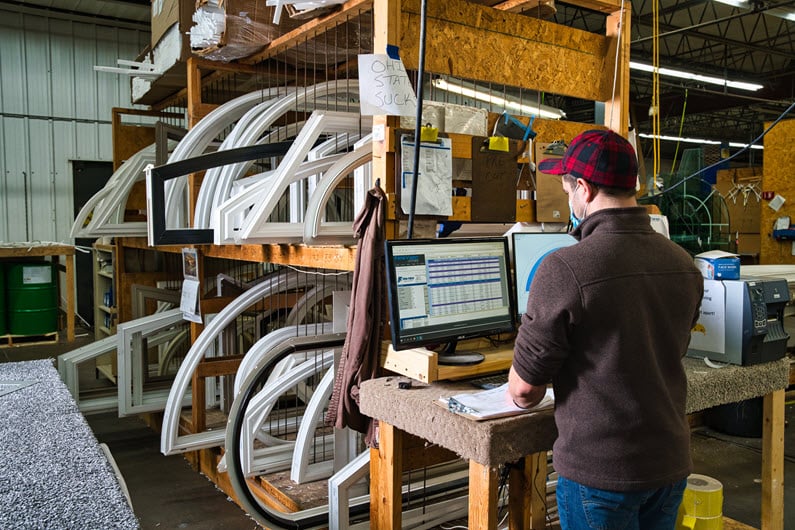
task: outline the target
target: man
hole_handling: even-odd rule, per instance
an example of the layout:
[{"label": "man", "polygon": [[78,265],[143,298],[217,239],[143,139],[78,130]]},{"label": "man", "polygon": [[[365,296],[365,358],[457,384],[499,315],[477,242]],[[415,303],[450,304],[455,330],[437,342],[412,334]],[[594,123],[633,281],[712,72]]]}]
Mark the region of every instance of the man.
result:
[{"label": "man", "polygon": [[698,317],[704,282],[688,253],[652,229],[646,210],[635,202],[637,162],[633,147],[622,137],[610,131],[592,130],[575,137],[562,159],[541,161],[538,168],[547,173],[563,175],[561,184],[569,199],[574,236],[579,243],[552,253],[538,266],[516,341],[513,365],[509,374],[509,396],[519,407],[529,407],[541,400],[548,382],[552,382],[556,398],[555,413],[558,435],[553,450],[553,463],[558,474],[557,499],[562,529],[672,529],[692,465],[689,453],[690,432],[685,413],[687,382],[681,359],[686,352],[691,330]]}]

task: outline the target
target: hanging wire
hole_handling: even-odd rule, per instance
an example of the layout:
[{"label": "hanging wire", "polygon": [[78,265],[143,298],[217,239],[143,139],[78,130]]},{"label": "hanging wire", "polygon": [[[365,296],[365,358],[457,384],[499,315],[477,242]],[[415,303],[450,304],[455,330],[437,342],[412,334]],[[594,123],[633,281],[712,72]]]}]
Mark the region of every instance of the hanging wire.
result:
[{"label": "hanging wire", "polygon": [[671,173],[674,173],[681,140],[682,136],[685,118],[688,95],[688,89],[685,89],[685,96],[683,104],[682,113],[680,120],[680,124],[679,129],[677,142],[672,164],[671,167]]}]

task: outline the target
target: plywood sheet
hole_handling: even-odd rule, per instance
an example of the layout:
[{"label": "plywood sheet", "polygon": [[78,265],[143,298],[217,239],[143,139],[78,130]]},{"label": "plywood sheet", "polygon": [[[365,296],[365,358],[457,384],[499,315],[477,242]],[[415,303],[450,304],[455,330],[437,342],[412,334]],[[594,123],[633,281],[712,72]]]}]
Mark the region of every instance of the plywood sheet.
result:
[{"label": "plywood sheet", "polygon": [[[762,191],[771,191],[784,197],[786,201],[777,213],[768,206],[770,201],[762,200],[760,223],[761,231],[761,243],[760,264],[795,264],[795,258],[792,254],[792,241],[779,242],[771,237],[772,227],[776,218],[783,216],[789,216],[791,220],[795,220],[795,179],[791,178],[795,165],[795,120],[783,120],[768,132],[764,139],[764,160],[762,186]],[[765,123],[765,130],[769,127],[771,123]]]},{"label": "plywood sheet", "polygon": [[[604,36],[517,14],[501,11],[460,0],[449,0],[445,2],[429,3],[428,13],[425,70],[429,72],[517,87],[530,87],[541,91],[598,101],[605,101],[611,98],[611,84],[603,72],[612,71],[608,66],[609,39]],[[418,40],[415,32],[404,31],[400,40],[400,56],[408,69],[416,69],[418,65]],[[402,0],[401,28],[418,28],[420,24],[420,0]]]}]

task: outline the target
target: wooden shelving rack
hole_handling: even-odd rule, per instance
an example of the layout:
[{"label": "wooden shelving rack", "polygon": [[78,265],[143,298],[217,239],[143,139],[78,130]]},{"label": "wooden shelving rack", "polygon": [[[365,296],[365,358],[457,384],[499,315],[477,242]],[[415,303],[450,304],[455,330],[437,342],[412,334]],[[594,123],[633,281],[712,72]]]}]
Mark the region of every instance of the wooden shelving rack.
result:
[{"label": "wooden shelving rack", "polygon": [[[606,14],[606,35],[598,35],[515,13],[523,7],[538,2],[506,1],[491,7],[482,2],[450,0],[431,4],[428,11],[426,72],[604,102],[607,127],[626,135],[628,126],[629,60],[630,17],[628,6],[623,13],[617,0],[576,0],[570,2]],[[352,17],[368,13],[373,23],[373,51],[382,54],[388,46],[397,48],[407,71],[418,69],[420,0],[349,0],[333,13],[306,22],[303,26],[274,40],[256,55],[228,64],[215,63],[192,57],[187,60],[187,83],[184,89],[153,107],[155,111],[177,106],[186,107],[188,127],[192,127],[218,105],[204,101],[203,88],[211,83],[240,72],[265,77],[270,75],[283,80],[291,75],[297,85],[318,73],[271,69],[268,60],[344,23]],[[302,245],[250,245],[228,246],[201,245],[196,247],[201,260],[206,257],[353,271],[356,248],[350,247],[310,247]],[[396,177],[395,131],[399,128],[399,119],[391,116],[375,116],[374,125],[385,127],[385,140],[374,142],[373,181],[378,179],[389,198],[387,237],[396,238],[400,232],[401,216],[395,211]],[[536,119],[533,126],[540,139],[570,138],[594,124]],[[216,471],[218,451],[203,450],[187,454],[188,459],[234,499],[234,493],[227,479]],[[140,279],[124,269],[123,253],[128,249],[149,248],[143,238],[119,238],[116,257],[118,293]],[[453,134],[455,157],[471,158],[471,137]],[[471,205],[467,197],[455,198],[453,219],[467,222]],[[188,190],[194,204],[201,184],[201,175],[189,175]],[[532,221],[529,204],[517,202],[516,220]],[[347,75],[353,60],[326,74],[326,79]],[[205,421],[196,412],[202,406],[194,406],[194,417],[184,422],[187,431]],[[118,315],[120,323],[131,317],[119,301]],[[181,253],[181,247],[157,247],[158,252]],[[198,324],[191,324],[191,335],[194,340],[203,328]]]}]

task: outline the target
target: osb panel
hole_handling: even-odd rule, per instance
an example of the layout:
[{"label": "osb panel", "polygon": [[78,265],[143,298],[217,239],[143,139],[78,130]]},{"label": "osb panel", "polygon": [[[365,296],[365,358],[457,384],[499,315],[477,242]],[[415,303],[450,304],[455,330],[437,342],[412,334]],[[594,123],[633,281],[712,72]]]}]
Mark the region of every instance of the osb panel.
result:
[{"label": "osb panel", "polygon": [[[792,169],[795,165],[795,150],[791,149],[795,141],[795,120],[785,120],[778,123],[764,138],[764,157],[762,191],[771,191],[784,197],[786,201],[778,212],[768,207],[769,201],[763,201],[760,223],[762,237],[760,259],[760,264],[795,264],[795,258],[792,254],[792,241],[779,242],[770,237],[773,224],[776,218],[786,215],[795,220],[795,182],[792,178]],[[766,123],[765,128],[769,127],[771,123]]]},{"label": "osb panel", "polygon": [[124,125],[120,124],[114,127],[113,133],[113,156],[114,172],[125,161],[131,156],[146,147],[154,143],[155,139],[155,131],[153,127],[133,125]]},{"label": "osb panel", "polygon": [[603,126],[562,120],[549,120],[540,118],[536,118],[533,124],[533,129],[537,134],[534,141],[550,143],[559,140],[563,140],[568,144],[577,135],[587,130],[594,129],[600,129],[604,130],[608,128]]},{"label": "osb panel", "polygon": [[[427,72],[442,74],[517,87],[524,87],[596,101],[605,101],[611,98],[606,72],[613,70],[605,67],[609,41],[607,37],[575,29],[538,19],[501,11],[460,0],[432,3],[428,7],[425,68]],[[420,27],[420,0],[404,0],[402,5],[400,55],[407,68],[416,69],[418,65],[418,43],[417,32],[406,29]]]}]

